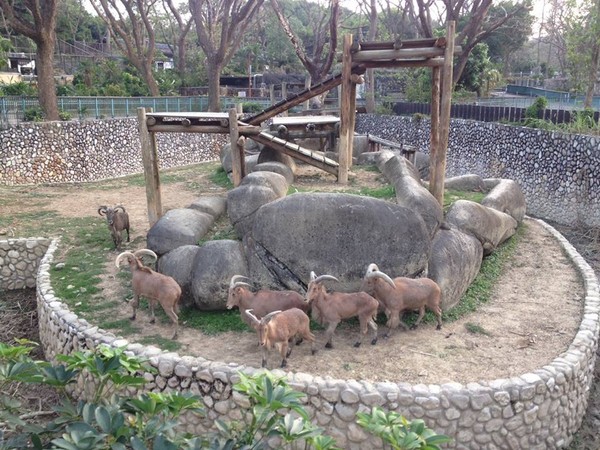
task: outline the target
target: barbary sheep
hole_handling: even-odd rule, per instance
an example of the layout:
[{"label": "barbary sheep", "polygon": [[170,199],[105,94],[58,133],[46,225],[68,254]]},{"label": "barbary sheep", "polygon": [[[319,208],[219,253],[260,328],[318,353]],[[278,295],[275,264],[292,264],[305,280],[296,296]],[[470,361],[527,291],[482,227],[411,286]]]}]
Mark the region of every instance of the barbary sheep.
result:
[{"label": "barbary sheep", "polygon": [[249,316],[245,314],[245,311],[251,309],[254,316],[258,317],[259,319],[276,310],[285,310],[293,308],[298,308],[307,313],[309,308],[305,302],[303,297],[297,292],[289,290],[283,291],[261,290],[254,292],[250,291],[251,285],[241,280],[248,279],[241,275],[234,275],[231,279],[228,294],[227,309],[231,309],[236,306],[239,308],[242,320],[250,327],[254,327],[255,323]]},{"label": "barbary sheep", "polygon": [[135,321],[140,296],[147,298],[151,312],[151,323],[155,323],[155,313],[154,309],[158,301],[167,315],[173,323],[175,329],[172,339],[176,339],[178,334],[178,322],[179,302],[182,291],[178,283],[171,277],[157,272],[143,265],[141,260],[141,256],[146,255],[152,256],[156,261],[157,256],[154,252],[148,249],[142,249],[133,253],[127,251],[118,255],[115,262],[118,269],[123,259],[126,259],[132,273],[132,286],[134,294],[132,304],[133,313],[130,319]]},{"label": "barbary sheep", "polygon": [[322,275],[318,277],[312,271],[305,300],[311,305],[312,317],[315,321],[323,325],[327,323],[325,348],[333,348],[332,340],[335,330],[340,321],[346,319],[357,316],[360,324],[360,338],[353,346],[359,347],[370,326],[373,332],[371,344],[375,345],[377,341],[377,326],[375,322],[378,309],[378,301],[366,292],[347,293],[335,292],[328,293],[323,283],[326,280],[340,281],[332,275]]},{"label": "barbary sheep", "polygon": [[130,227],[128,214],[123,206],[119,205],[113,208],[105,206],[99,206],[98,212],[100,216],[105,215],[110,232],[116,249],[119,249],[122,242],[122,232],[124,229],[127,233],[127,242],[130,242]]},{"label": "barbary sheep", "polygon": [[299,337],[307,340],[311,342],[311,353],[315,354],[315,338],[310,329],[310,320],[306,313],[297,308],[292,308],[284,311],[275,311],[271,312],[264,317],[260,319],[253,314],[251,309],[245,311],[245,314],[252,320],[258,335],[259,343],[262,348],[262,367],[266,367],[268,350],[277,346],[282,358],[281,367],[287,366],[287,359],[291,354],[293,346],[289,345],[290,341]]},{"label": "barbary sheep", "polygon": [[380,270],[376,264],[370,264],[364,277],[361,289],[376,298],[384,308],[388,321],[386,325],[388,329],[384,337],[389,336],[392,329],[397,328],[399,324],[408,329],[407,325],[401,320],[401,315],[404,311],[419,310],[418,318],[411,328],[416,328],[424,316],[425,306],[437,316],[437,330],[441,329],[442,323],[441,296],[441,290],[437,283],[428,278],[419,278],[415,279],[403,277],[391,278]]}]

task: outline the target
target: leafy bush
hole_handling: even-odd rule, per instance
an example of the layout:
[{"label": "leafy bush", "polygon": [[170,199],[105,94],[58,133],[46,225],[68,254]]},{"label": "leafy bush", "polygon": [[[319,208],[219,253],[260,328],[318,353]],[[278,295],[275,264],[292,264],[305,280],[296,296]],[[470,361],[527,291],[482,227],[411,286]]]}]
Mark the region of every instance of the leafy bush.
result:
[{"label": "leafy bush", "polygon": [[68,121],[72,119],[72,115],[70,112],[61,110],[60,112],[59,110],[59,116],[60,120],[64,121]]},{"label": "leafy bush", "polygon": [[25,82],[21,81],[16,83],[6,84],[0,84],[0,89],[3,95],[8,96],[36,96],[37,92],[36,88],[32,85]]},{"label": "leafy bush", "polygon": [[548,105],[548,101],[546,97],[537,97],[533,103],[526,109],[525,113],[525,117],[528,118],[537,119],[541,117],[544,111]]},{"label": "leafy bush", "polygon": [[265,107],[259,103],[255,102],[245,102],[243,103],[242,104],[243,112],[248,113],[254,113],[263,111]]},{"label": "leafy bush", "polygon": [[42,109],[39,107],[31,107],[24,110],[24,120],[29,122],[33,121],[34,122],[40,122],[44,120],[44,115]]}]

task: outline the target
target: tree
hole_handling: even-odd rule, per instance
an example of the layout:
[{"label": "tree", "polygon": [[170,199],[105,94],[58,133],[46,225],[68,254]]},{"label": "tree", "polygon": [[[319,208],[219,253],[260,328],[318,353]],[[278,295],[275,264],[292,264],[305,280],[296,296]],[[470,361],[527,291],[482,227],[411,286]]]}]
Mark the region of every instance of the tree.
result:
[{"label": "tree", "polygon": [[209,111],[220,111],[219,89],[220,85],[219,80],[222,70],[230,61],[242,42],[246,29],[263,4],[264,0],[189,0],[189,4],[196,30],[198,42],[205,54],[208,80]]},{"label": "tree", "polygon": [[[531,0],[519,0],[514,3],[504,1],[502,13],[497,16],[491,16],[489,12],[494,0],[475,0],[471,2],[466,2],[462,0],[443,0],[443,8],[441,16],[445,22],[456,21],[457,27],[456,44],[462,46],[462,52],[456,57],[453,72],[453,83],[455,84],[460,77],[467,63],[470,52],[481,42],[501,27],[506,26],[509,31],[517,25],[511,23],[512,18],[531,10]],[[417,6],[416,15],[417,13],[419,27],[422,35],[430,38],[435,36],[434,23],[430,15],[432,10],[433,0],[416,0]]]},{"label": "tree", "polygon": [[42,1],[34,0],[0,0],[0,7],[9,26],[17,33],[26,36],[36,44],[36,65],[39,102],[46,120],[55,120],[59,119],[53,67],[55,43],[55,34],[58,0],[46,0]]},{"label": "tree", "polygon": [[160,96],[159,88],[153,73],[153,64],[155,56],[155,34],[150,18],[151,13],[158,0],[91,0],[91,4],[97,13],[106,23],[113,38],[112,41],[136,69],[147,85],[151,95]]},{"label": "tree", "polygon": [[305,25],[310,32],[302,35],[292,27],[291,22],[278,0],[271,0],[271,4],[283,29],[291,42],[298,57],[309,74],[313,84],[320,83],[329,73],[335,58],[337,43],[337,34],[339,14],[339,0],[329,0],[329,6],[326,10],[318,4],[306,3],[302,4],[305,9],[305,13],[308,20]]},{"label": "tree", "polygon": [[185,79],[186,51],[187,47],[186,43],[186,39],[193,23],[192,17],[184,18],[177,7],[172,0],[163,0],[163,6],[167,12],[166,19],[167,17],[170,32],[169,35],[175,41],[175,45],[170,44],[171,49],[176,56],[175,61],[176,70],[179,76],[181,85],[185,85]]}]

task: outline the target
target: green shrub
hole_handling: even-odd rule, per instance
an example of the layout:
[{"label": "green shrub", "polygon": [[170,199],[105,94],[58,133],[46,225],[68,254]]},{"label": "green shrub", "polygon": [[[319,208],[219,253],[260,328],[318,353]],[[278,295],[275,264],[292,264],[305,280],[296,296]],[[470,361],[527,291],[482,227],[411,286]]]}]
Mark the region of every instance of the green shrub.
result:
[{"label": "green shrub", "polygon": [[248,113],[253,113],[260,112],[264,110],[264,106],[262,104],[254,102],[246,102],[242,103],[243,112]]},{"label": "green shrub", "polygon": [[44,115],[42,109],[39,107],[31,107],[24,110],[24,120],[30,122],[40,122],[44,120]]},{"label": "green shrub", "polygon": [[62,111],[59,111],[59,116],[60,120],[64,121],[68,121],[72,119],[72,115],[70,112],[64,111],[60,110]]},{"label": "green shrub", "polygon": [[528,118],[537,119],[541,117],[544,111],[548,105],[548,101],[546,97],[537,97],[533,103],[526,109],[525,113],[525,117]]}]

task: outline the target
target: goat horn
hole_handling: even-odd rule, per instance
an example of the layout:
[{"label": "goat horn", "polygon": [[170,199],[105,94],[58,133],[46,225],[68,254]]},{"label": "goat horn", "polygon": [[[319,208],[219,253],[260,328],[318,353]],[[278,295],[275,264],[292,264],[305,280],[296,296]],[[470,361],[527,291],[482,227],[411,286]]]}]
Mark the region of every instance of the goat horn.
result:
[{"label": "goat horn", "polygon": [[339,280],[335,277],[331,275],[321,275],[314,280],[312,280],[316,283],[319,283],[323,281],[328,280],[339,282]]},{"label": "goat horn", "polygon": [[125,208],[121,205],[118,205],[113,208],[115,211],[119,209],[120,209],[124,212],[126,212]]},{"label": "goat horn", "polygon": [[265,324],[269,322],[274,316],[282,312],[281,310],[277,310],[272,312],[271,312],[262,318],[261,322]]},{"label": "goat horn", "polygon": [[115,264],[118,269],[120,267],[120,263],[123,257],[129,256],[136,257],[132,252],[126,251],[127,252],[123,252],[116,257]]},{"label": "goat horn", "polygon": [[140,258],[138,257],[145,256],[150,256],[154,258],[154,260],[155,262],[158,258],[156,254],[156,253],[151,250],[147,249],[139,249],[133,253],[135,257]]},{"label": "goat horn", "polygon": [[98,214],[102,216],[103,215],[102,213],[106,214],[107,210],[107,207],[105,206],[100,206],[98,210]]},{"label": "goat horn", "polygon": [[244,279],[248,280],[248,278],[242,275],[233,275],[230,282],[230,289],[234,288],[235,287],[240,284],[251,286],[247,283],[243,283],[236,280],[240,279]]},{"label": "goat horn", "polygon": [[394,288],[396,288],[396,287],[392,279],[386,274],[378,270],[376,271],[370,272],[366,274],[366,278],[377,278],[377,277],[381,278],[388,283]]},{"label": "goat horn", "polygon": [[315,272],[313,271],[311,271],[310,276],[310,282],[314,282],[317,277],[316,276]]},{"label": "goat horn", "polygon": [[252,320],[258,324],[260,323],[260,320],[253,314],[252,313],[253,309],[248,309],[246,310],[245,311],[246,315],[250,317]]}]

